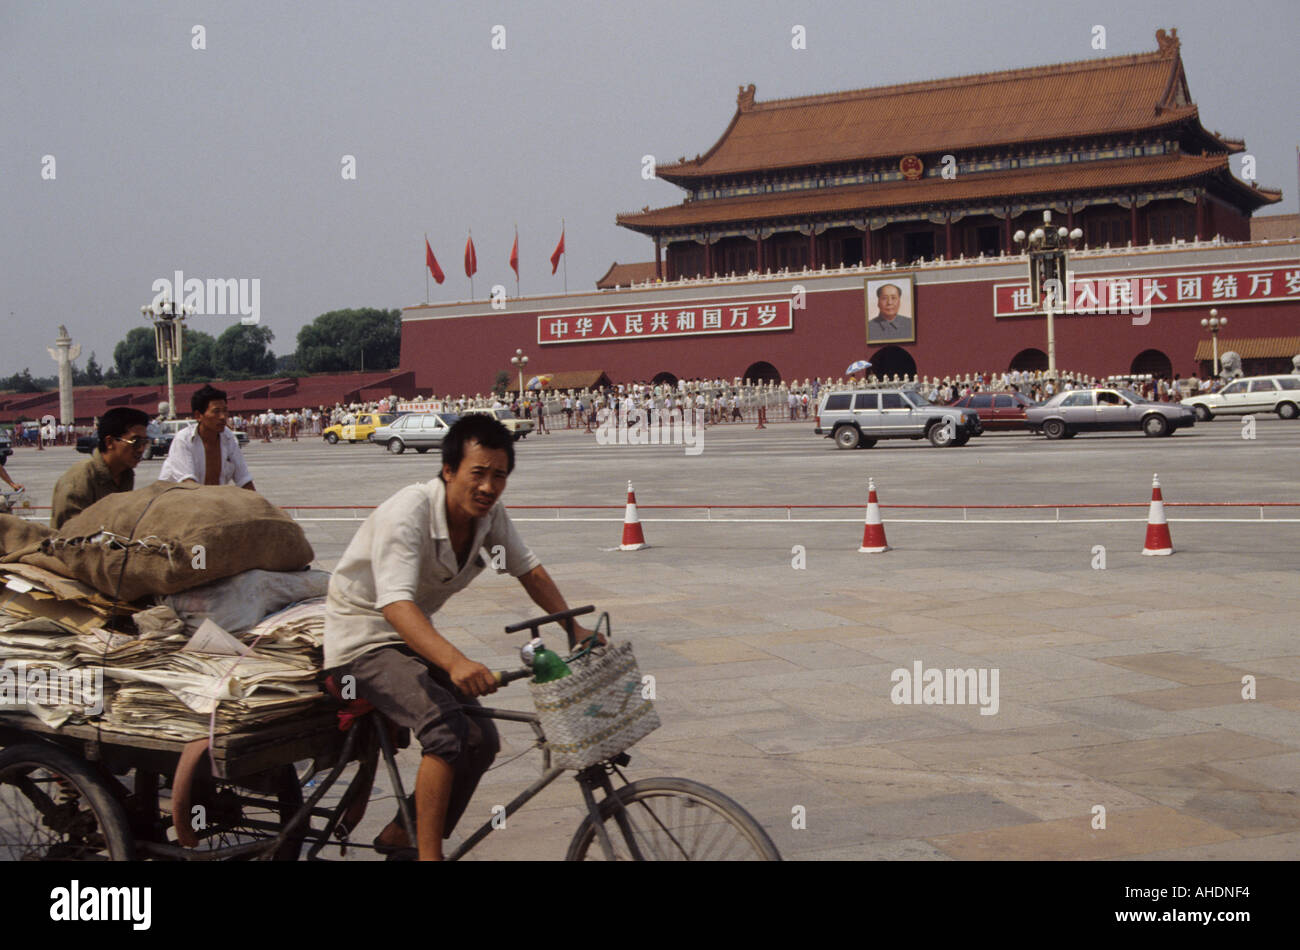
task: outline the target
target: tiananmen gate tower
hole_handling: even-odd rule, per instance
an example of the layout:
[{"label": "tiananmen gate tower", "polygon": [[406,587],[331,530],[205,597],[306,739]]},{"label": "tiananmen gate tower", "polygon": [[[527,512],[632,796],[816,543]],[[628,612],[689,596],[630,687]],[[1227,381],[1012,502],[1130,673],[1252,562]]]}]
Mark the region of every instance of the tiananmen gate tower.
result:
[{"label": "tiananmen gate tower", "polygon": [[[752,85],[741,86],[732,120],[708,152],[657,167],[656,174],[687,192],[681,204],[617,215],[616,223],[653,241],[653,262],[611,266],[593,292],[481,302],[422,305],[404,309],[401,370],[414,372],[418,389],[438,393],[487,392],[518,347],[530,355],[529,373],[605,376],[616,382],[705,378],[796,379],[841,375],[848,362],[866,357],[877,374],[942,375],[1046,368],[1044,317],[1030,298],[1027,263],[1012,235],[1050,222],[1084,234],[1071,253],[1067,305],[1055,322],[1059,369],[1091,374],[1207,375],[1210,339],[1199,323],[1212,307],[1231,319],[1218,340],[1220,352],[1237,349],[1248,372],[1290,371],[1290,356],[1300,352],[1300,239],[1251,240],[1253,213],[1281,200],[1281,193],[1235,177],[1229,163],[1246,143],[1206,129],[1189,90],[1176,33],[1159,30],[1153,52],[763,102]],[[887,295],[902,299],[898,314],[886,322]]]}]

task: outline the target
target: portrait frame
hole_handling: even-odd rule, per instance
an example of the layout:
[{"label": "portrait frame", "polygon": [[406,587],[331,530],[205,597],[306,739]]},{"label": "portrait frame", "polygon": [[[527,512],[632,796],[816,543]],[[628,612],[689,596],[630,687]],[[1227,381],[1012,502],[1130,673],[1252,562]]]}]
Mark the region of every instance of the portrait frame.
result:
[{"label": "portrait frame", "polygon": [[[917,316],[914,301],[914,274],[908,273],[885,277],[867,278],[864,282],[864,301],[866,326],[865,333],[867,345],[915,342],[915,336]],[[898,288],[900,301],[894,322],[899,325],[893,329],[883,325],[878,300],[879,290],[887,286]]]}]

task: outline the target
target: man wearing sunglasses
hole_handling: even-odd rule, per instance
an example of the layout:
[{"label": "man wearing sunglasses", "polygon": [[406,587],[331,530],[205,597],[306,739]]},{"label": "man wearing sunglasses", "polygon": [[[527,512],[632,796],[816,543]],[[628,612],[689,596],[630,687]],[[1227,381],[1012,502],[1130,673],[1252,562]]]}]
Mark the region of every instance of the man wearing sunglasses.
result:
[{"label": "man wearing sunglasses", "polygon": [[148,416],[141,410],[125,407],[116,407],[105,412],[98,423],[98,446],[89,459],[79,462],[63,474],[55,485],[52,504],[51,527],[58,529],[69,519],[102,498],[114,493],[133,490],[134,472],[149,444],[147,432]]}]

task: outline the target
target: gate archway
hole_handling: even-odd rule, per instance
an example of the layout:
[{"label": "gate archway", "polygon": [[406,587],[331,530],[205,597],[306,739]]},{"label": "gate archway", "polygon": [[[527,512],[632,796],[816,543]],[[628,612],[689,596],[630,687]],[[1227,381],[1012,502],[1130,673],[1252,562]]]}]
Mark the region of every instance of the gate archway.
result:
[{"label": "gate archway", "polygon": [[1173,373],[1171,360],[1164,352],[1156,349],[1147,349],[1138,354],[1133,360],[1130,366],[1130,373],[1136,376],[1149,375],[1155,378],[1172,378]]},{"label": "gate archway", "polygon": [[772,364],[766,361],[758,361],[750,365],[742,375],[742,378],[754,382],[767,382],[780,383],[781,375]]},{"label": "gate archway", "polygon": [[899,346],[891,345],[880,348],[868,358],[871,365],[868,373],[882,378],[886,376],[914,376],[917,370],[915,360],[908,351]]},{"label": "gate archway", "polygon": [[1038,371],[1046,371],[1048,367],[1048,359],[1046,353],[1036,348],[1026,348],[1017,353],[1012,359],[1008,368],[1011,371],[1031,372]]}]

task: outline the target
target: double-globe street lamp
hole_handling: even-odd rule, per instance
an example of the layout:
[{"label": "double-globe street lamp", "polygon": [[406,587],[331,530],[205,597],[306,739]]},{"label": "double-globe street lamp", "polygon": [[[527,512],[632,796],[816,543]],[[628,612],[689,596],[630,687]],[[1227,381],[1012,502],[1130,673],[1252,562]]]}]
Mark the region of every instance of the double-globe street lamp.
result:
[{"label": "double-globe street lamp", "polygon": [[1030,290],[1034,308],[1042,306],[1046,316],[1048,357],[1048,379],[1057,379],[1054,326],[1054,309],[1065,297],[1067,274],[1067,254],[1072,242],[1080,240],[1084,233],[1078,228],[1068,231],[1066,227],[1051,228],[1051,211],[1046,209],[1043,213],[1043,227],[1036,228],[1027,237],[1023,230],[1017,230],[1013,237],[1018,246],[1028,244]]},{"label": "double-globe street lamp", "polygon": [[1212,335],[1213,369],[1213,377],[1217,378],[1219,374],[1219,362],[1217,344],[1217,335],[1221,327],[1227,325],[1227,317],[1219,318],[1217,309],[1211,309],[1209,318],[1200,321],[1203,328],[1208,328]]},{"label": "double-globe street lamp", "polygon": [[519,374],[519,395],[520,405],[522,405],[524,396],[522,375],[524,368],[529,361],[529,357],[523,354],[522,349],[517,349],[515,356],[510,359],[510,362],[518,368]]},{"label": "double-globe street lamp", "polygon": [[168,419],[175,419],[175,404],[173,370],[181,362],[183,346],[183,320],[195,312],[194,308],[179,305],[173,301],[164,298],[154,303],[140,307],[145,319],[151,320],[154,326],[157,358],[166,368],[168,393]]}]

